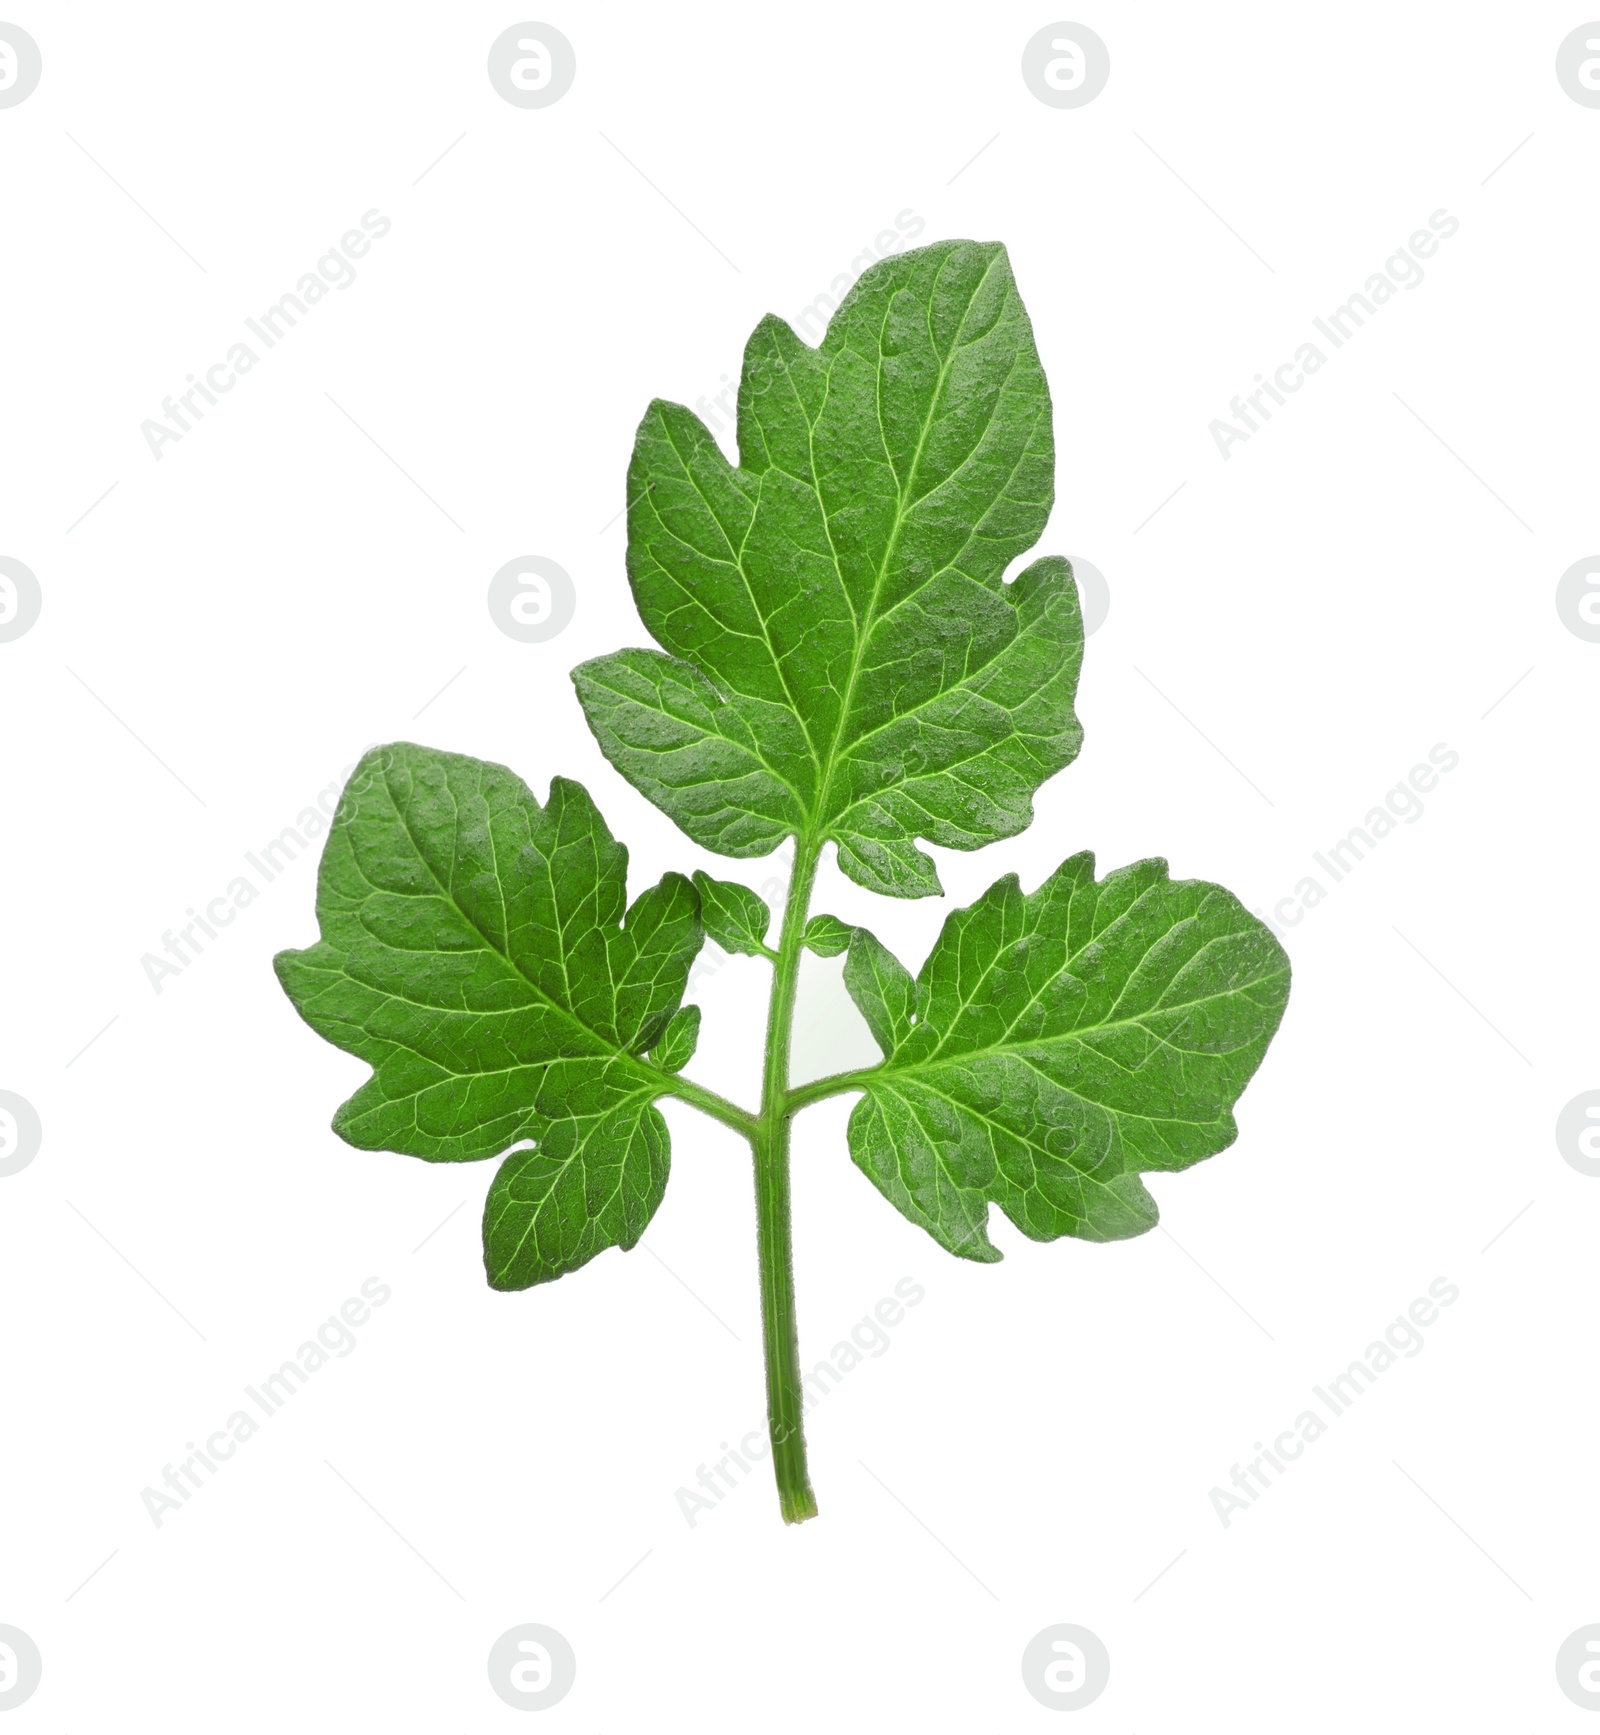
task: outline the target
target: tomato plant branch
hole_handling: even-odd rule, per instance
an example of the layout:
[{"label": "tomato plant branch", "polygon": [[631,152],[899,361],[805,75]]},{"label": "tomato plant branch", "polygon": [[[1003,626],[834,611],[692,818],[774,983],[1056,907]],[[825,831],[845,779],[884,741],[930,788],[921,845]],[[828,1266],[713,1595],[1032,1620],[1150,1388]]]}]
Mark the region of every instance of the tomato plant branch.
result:
[{"label": "tomato plant branch", "polygon": [[[1158,1215],[1140,1174],[1189,1167],[1233,1141],[1233,1108],[1272,1040],[1289,994],[1290,963],[1269,928],[1218,885],[1174,880],[1153,856],[1100,877],[1087,850],[1068,857],[1028,893],[1011,872],[949,916],[916,975],[865,927],[808,912],[823,839],[835,843],[839,871],[864,891],[907,899],[942,892],[926,843],[971,849],[1013,837],[1032,821],[1034,793],[1079,752],[1075,696],[1085,641],[1071,563],[1047,554],[1004,578],[1042,533],[1054,502],[1051,395],[1003,246],[950,240],[882,259],[856,281],[817,348],[771,316],[752,334],[738,391],[739,468],[690,409],[655,399],[638,426],[628,474],[628,576],[653,644],[588,659],[571,673],[587,722],[608,762],[701,848],[739,860],[795,840],[780,934],[764,894],[705,872],[668,873],[627,901],[627,854],[582,784],[552,775],[545,803],[507,766],[401,741],[369,750],[350,776],[331,824],[318,878],[319,941],[274,960],[284,990],[313,1029],[372,1068],[332,1123],[348,1144],[452,1164],[499,1158],[482,1217],[485,1277],[497,1292],[529,1291],[641,1239],[662,1201],[672,1162],[661,1098],[685,1101],[747,1140],[752,1151],[770,1440],[783,1518],[795,1523],[817,1513],[806,1465],[791,1222],[791,1126],[798,1111],[834,1095],[861,1093],[846,1134],[850,1158],[890,1205],[954,1256],[992,1264],[991,1209],[1040,1242],[1068,1235],[1098,1244],[1148,1232]],[[706,942],[773,966],[759,1104],[753,1112],[681,1075],[697,1051],[703,1012],[686,998]],[[847,957],[842,980],[883,1061],[791,1087],[790,1058],[801,956]]]}]

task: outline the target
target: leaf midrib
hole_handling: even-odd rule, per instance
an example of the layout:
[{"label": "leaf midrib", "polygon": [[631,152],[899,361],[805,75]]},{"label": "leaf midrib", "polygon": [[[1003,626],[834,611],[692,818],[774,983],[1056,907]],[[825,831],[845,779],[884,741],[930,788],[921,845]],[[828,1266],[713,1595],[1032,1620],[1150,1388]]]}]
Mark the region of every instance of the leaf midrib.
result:
[{"label": "leaf midrib", "polygon": [[[964,305],[955,333],[942,359],[927,413],[923,419],[904,485],[898,487],[895,519],[877,570],[863,625],[844,581],[829,516],[816,478],[814,424],[793,384],[792,368],[784,357],[783,366],[806,429],[812,476],[803,484],[818,503],[833,568],[855,630],[850,670],[825,758],[820,758],[805,709],[798,701],[783,663],[772,642],[768,619],[758,603],[750,576],[744,569],[744,549],[759,514],[759,494],[768,470],[791,474],[770,462],[762,472],[732,466],[732,475],[754,475],[758,493],[738,546],[734,545],[711,500],[706,495],[665,417],[657,414],[658,427],[677,461],[683,478],[705,506],[753,610],[761,631],[756,636],[719,622],[722,631],[762,643],[804,739],[818,779],[815,801],[807,802],[789,780],[757,754],[764,766],[795,796],[805,820],[796,832],[805,838],[836,837],[842,820],[868,797],[851,800],[834,815],[828,809],[838,768],[852,757],[858,742],[852,740],[842,752],[840,744],[849,720],[867,643],[881,621],[877,612],[883,584],[912,511],[928,496],[915,493],[921,466],[974,305],[998,266],[1005,260],[1004,249],[996,248],[985,262],[983,273]],[[938,264],[923,312],[931,346],[938,348],[931,326],[934,297],[943,274],[956,252],[953,248]],[[890,471],[894,470],[879,403],[877,418],[884,459]],[[880,324],[876,370],[881,383],[883,352],[881,334],[894,301],[891,297]],[[657,530],[671,541],[683,543],[655,509],[653,514]],[[832,387],[832,357],[823,372],[824,410]],[[1013,476],[1026,454],[1025,449],[1014,459],[1009,474]],[[1021,349],[1008,367],[1007,380],[1014,373]],[[939,698],[959,689],[961,683],[941,689]],[[870,730],[868,739],[888,724]],[[902,721],[909,711],[889,721]]]},{"label": "leaf midrib", "polygon": [[[887,1082],[942,1071],[975,1061],[1000,1056],[1028,1062],[1028,1051],[1060,1044],[1081,1044],[1104,1033],[1142,1025],[1145,1019],[1169,1013],[1188,1013],[1216,1001],[1228,999],[1289,977],[1288,967],[1170,1007],[1160,1006],[1120,1019],[1103,1021],[1080,1029],[1013,1043],[1003,1041],[945,1056],[939,1049],[929,1059],[897,1065],[890,1059],[857,1075],[863,1089],[880,1080]],[[1180,1049],[1146,1029],[1152,1039],[1185,1055],[1194,1051]],[[1248,1043],[1232,1049],[1217,1051],[1220,1059],[1241,1051]]]},{"label": "leaf midrib", "polygon": [[[1004,252],[997,249],[985,264],[983,275],[967,300],[931,397],[904,485],[898,491],[895,522],[878,568],[866,612],[866,627],[857,627],[852,663],[829,748],[812,822],[832,826],[827,816],[834,777],[840,761],[839,743],[849,720],[866,645],[877,622],[877,607],[886,575],[911,512],[919,500],[907,500],[913,494],[930,433],[935,424],[971,309]],[[937,348],[931,324],[933,304],[945,267],[955,256],[954,249],[939,262],[923,308],[931,345]],[[881,387],[883,351],[882,334],[895,301],[892,295],[886,304],[878,335],[876,374]],[[876,398],[878,428],[886,462],[893,468],[880,404]],[[813,488],[821,508],[823,499],[813,469]],[[842,591],[849,597],[836,559],[835,564]]]}]

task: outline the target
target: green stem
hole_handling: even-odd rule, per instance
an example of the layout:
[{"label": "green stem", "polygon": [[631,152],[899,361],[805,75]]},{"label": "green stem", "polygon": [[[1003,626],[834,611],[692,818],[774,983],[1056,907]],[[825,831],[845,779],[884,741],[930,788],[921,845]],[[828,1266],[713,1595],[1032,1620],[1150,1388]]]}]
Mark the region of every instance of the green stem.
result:
[{"label": "green stem", "polygon": [[662,1074],[661,1094],[673,1096],[688,1103],[749,1139],[754,1139],[758,1125],[756,1117],[714,1092],[680,1075]]},{"label": "green stem", "polygon": [[812,1104],[852,1090],[866,1089],[867,1080],[875,1074],[880,1074],[886,1069],[881,1067],[864,1070],[859,1069],[826,1076],[790,1090],[787,1100],[791,1115]]},{"label": "green stem", "polygon": [[817,1505],[807,1475],[794,1289],[789,1171],[791,1108],[788,1078],[793,1021],[804,930],[821,845],[798,837],[771,989],[761,1106],[753,1137],[761,1291],[770,1438],[783,1518],[793,1524],[816,1515]]}]

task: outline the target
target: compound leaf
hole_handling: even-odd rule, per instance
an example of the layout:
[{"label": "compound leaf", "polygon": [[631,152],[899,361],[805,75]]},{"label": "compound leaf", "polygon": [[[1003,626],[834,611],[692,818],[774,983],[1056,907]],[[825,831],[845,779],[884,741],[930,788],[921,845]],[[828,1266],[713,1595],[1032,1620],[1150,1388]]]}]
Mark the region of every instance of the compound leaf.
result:
[{"label": "compound leaf", "polygon": [[1072,707],[1084,640],[1076,588],[1064,559],[1039,559],[1008,585],[1004,569],[1039,539],[1053,502],[1052,406],[1027,317],[1001,245],[949,241],[879,261],[843,299],[818,350],[769,315],[747,344],[738,400],[739,467],[730,466],[702,421],[681,405],[652,402],[639,428],[628,479],[629,575],[640,616],[662,650],[629,650],[580,665],[573,676],[590,725],[611,763],[703,846],[736,858],[767,853],[791,832],[835,841],[841,870],[867,888],[904,897],[938,892],[937,870],[915,840],[968,850],[1018,833],[1031,821],[1033,792],[1076,755],[1082,735]]},{"label": "compound leaf", "polygon": [[360,1149],[386,1149],[435,1161],[479,1161],[530,1139],[536,1148],[514,1153],[491,1189],[485,1229],[489,1280],[498,1288],[524,1287],[571,1271],[607,1246],[632,1247],[661,1199],[668,1170],[668,1130],[654,1103],[668,1079],[642,1057],[659,1042],[687,1060],[695,1020],[674,1020],[702,937],[695,889],[673,873],[626,906],[626,851],[612,836],[583,786],[557,777],[544,807],[506,767],[403,743],[373,749],[357,765],[335,814],[318,874],[319,943],[275,958],[279,979],[298,1011],[326,1039],[372,1065],[372,1076],[336,1113],[333,1130]]},{"label": "compound leaf", "polygon": [[1008,874],[969,907],[951,913],[915,983],[863,929],[852,940],[845,981],[887,1056],[882,1066],[859,1076],[864,1092],[848,1123],[852,1157],[892,1203],[952,1252],[981,1262],[999,1259],[985,1228],[991,1201],[1029,1238],[1117,1239],[1142,1233],[1157,1222],[1156,1206],[1139,1178],[1141,1171],[1182,1169],[1227,1147],[1237,1135],[1231,1109],[1258,1065],[1282,1016],[1289,989],[1289,960],[1270,931],[1223,888],[1199,881],[1171,882],[1163,860],[1143,861],[1095,880],[1092,854],[1074,855],[1030,895]]}]

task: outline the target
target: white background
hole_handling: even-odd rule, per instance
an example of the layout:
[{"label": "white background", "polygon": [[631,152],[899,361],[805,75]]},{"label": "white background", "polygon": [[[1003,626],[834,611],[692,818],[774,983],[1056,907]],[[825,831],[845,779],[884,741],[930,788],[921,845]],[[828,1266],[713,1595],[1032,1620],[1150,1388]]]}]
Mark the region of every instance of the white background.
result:
[{"label": "white background", "polygon": [[[43,616],[0,653],[6,928],[0,1079],[42,1115],[42,1154],[0,1185],[5,1417],[0,1616],[40,1645],[45,1681],[5,1728],[502,1730],[527,1726],[489,1691],[484,1658],[506,1627],[543,1621],[573,1643],[578,1685],[541,1728],[1056,1728],[1021,1685],[1021,1649],[1047,1623],[1087,1625],[1111,1651],[1111,1687],[1073,1726],[1108,1731],[1584,1728],[1554,1679],[1557,1645],[1597,1618],[1593,1374],[1600,1186],[1560,1160],[1554,1118],[1596,1075],[1593,751],[1599,650],[1563,627],[1555,581],[1596,546],[1595,185],[1600,119],[1557,85],[1555,48],[1588,15],[1559,6],[1094,7],[1111,81],[1087,108],[1046,108],[1021,82],[1022,44],[1060,14],[1001,2],[980,7],[571,5],[549,14],[578,54],[571,93],[542,111],[510,107],[485,76],[488,43],[525,14],[486,6],[26,7],[44,79],[0,124],[5,247],[0,549],[39,575]],[[1120,1245],[1029,1244],[995,1213],[1000,1266],[958,1263],[890,1209],[847,1159],[842,1100],[801,1121],[794,1188],[802,1351],[818,1358],[905,1275],[928,1294],[809,1421],[818,1521],[783,1527],[766,1467],[690,1529],[674,1491],[762,1417],[749,1159],[734,1136],[676,1104],[667,1199],[638,1250],[509,1298],[484,1286],[475,1224],[492,1171],[351,1151],[327,1123],[365,1070],[303,1027],[272,980],[270,955],[314,938],[309,853],[157,995],[140,964],[372,742],[405,737],[587,782],[631,852],[633,890],[671,867],[766,879],[695,849],[601,760],[566,677],[575,661],[643,639],[624,582],[623,476],[647,399],[714,395],[764,312],[794,317],[907,209],[942,236],[1007,242],[1057,404],[1058,506],[1040,549],[1092,560],[1113,598],[1084,662],[1081,759],[1042,791],[1031,831],[974,857],[936,851],[952,902],[1091,846],[1104,869],[1154,853],[1269,909],[1439,741],[1461,756],[1426,804],[1285,936],[1296,972],[1289,1012],[1222,1156],[1154,1183],[1162,1227]],[[159,1530],[140,1495],[374,1274],[394,1292],[337,1358]],[[374,207],[393,231],[192,433],[153,459],[139,428]],[[1280,1481],[1225,1529],[1208,1497],[1441,1275],[1461,1298]],[[1441,208],[1460,231],[1257,435],[1222,459],[1207,428]],[[766,966],[739,959],[698,981],[707,1021],[691,1076],[752,1102]],[[515,644],[486,612],[490,574],[530,552],[573,574],[577,617],[553,643]],[[807,974],[796,1063],[801,1077],[873,1052],[829,964]],[[828,864],[814,906],[866,922],[915,965],[949,904],[876,901]]]}]

